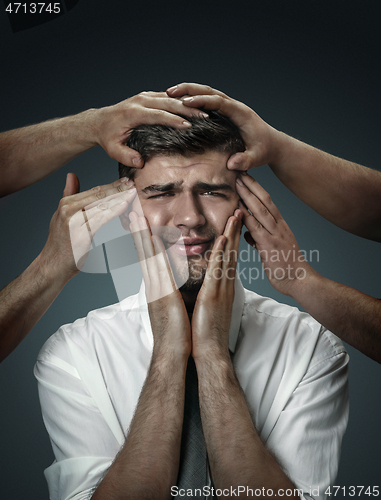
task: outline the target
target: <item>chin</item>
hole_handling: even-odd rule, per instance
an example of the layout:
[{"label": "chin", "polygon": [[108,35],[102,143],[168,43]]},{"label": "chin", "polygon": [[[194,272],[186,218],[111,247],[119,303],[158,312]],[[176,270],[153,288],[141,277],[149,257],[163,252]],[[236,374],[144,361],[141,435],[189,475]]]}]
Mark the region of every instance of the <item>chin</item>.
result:
[{"label": "chin", "polygon": [[202,262],[188,257],[188,261],[179,265],[175,258],[173,263],[171,261],[171,265],[173,272],[174,278],[178,287],[180,291],[193,292],[195,293],[199,291],[203,283],[205,276],[207,266],[207,262]]}]

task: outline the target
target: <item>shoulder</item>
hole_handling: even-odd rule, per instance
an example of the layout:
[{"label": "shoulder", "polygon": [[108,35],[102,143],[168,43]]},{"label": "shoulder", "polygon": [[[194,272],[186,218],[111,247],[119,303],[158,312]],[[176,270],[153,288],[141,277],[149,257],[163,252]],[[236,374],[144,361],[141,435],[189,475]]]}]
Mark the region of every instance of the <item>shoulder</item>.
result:
[{"label": "shoulder", "polygon": [[341,354],[346,355],[346,349],[339,338],[325,328],[307,313],[301,311],[296,307],[289,306],[267,297],[263,297],[250,290],[245,290],[245,301],[242,320],[242,325],[246,334],[257,336],[259,331],[269,340],[282,344],[284,350],[288,346],[295,354],[307,351],[311,352],[311,362],[317,363],[326,358]]},{"label": "shoulder", "polygon": [[69,362],[70,354],[70,345],[75,345],[77,349],[89,350],[92,344],[96,349],[96,345],[105,341],[115,340],[121,330],[129,327],[132,328],[134,323],[138,323],[139,309],[137,295],[133,295],[121,302],[98,309],[89,312],[86,317],[78,319],[72,323],[61,326],[45,343],[39,353],[37,360],[38,362],[45,361],[52,357],[59,358]]}]

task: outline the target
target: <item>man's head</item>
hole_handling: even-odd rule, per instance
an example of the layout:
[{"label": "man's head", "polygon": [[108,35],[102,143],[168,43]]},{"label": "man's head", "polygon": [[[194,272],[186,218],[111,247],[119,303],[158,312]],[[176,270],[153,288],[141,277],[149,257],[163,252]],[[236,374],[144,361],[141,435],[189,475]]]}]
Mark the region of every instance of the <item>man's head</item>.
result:
[{"label": "man's head", "polygon": [[[191,119],[192,127],[181,130],[159,125],[142,125],[133,130],[129,138],[127,145],[140,153],[145,163],[143,170],[119,165],[119,175],[134,179],[141,207],[151,226],[157,226],[180,229],[182,235],[181,244],[173,244],[177,239],[169,229],[162,237],[167,246],[173,270],[180,278],[189,271],[189,278],[183,289],[195,293],[201,286],[207,265],[208,256],[215,240],[224,230],[227,219],[233,214],[238,205],[238,195],[235,188],[236,172],[227,169],[227,160],[232,154],[244,150],[244,144],[237,128],[230,120],[213,111],[208,119],[196,118]],[[184,252],[188,257],[189,269],[184,269]],[[138,204],[134,203],[131,210],[136,210]]]}]

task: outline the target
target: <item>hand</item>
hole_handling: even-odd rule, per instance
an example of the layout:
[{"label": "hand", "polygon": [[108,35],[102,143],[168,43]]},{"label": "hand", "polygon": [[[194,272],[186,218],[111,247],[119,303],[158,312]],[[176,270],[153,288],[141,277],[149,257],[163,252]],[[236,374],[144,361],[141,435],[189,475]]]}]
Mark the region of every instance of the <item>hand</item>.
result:
[{"label": "hand", "polygon": [[190,324],[186,309],[181,294],[176,285],[163,242],[158,235],[152,235],[151,229],[147,220],[144,216],[140,216],[135,212],[130,213],[130,229],[134,239],[142,271],[146,291],[146,295],[154,340],[154,353],[162,352],[167,353],[171,352],[187,359],[191,350],[191,341]]},{"label": "hand", "polygon": [[242,226],[241,220],[243,214],[238,208],[228,220],[223,234],[216,239],[208,265],[204,281],[197,298],[192,319],[192,355],[196,362],[200,357],[218,353],[229,358],[229,334],[234,296],[234,288],[240,233]]},{"label": "hand", "polygon": [[79,272],[84,263],[90,249],[92,239],[97,230],[112,219],[122,214],[136,195],[136,190],[133,182],[125,179],[120,179],[111,184],[97,187],[79,194],[79,180],[75,174],[68,174],[63,195],[58,208],[51,220],[48,239],[41,253],[42,262],[51,269],[57,270],[69,279]]},{"label": "hand", "polygon": [[279,132],[265,122],[250,108],[244,104],[229,97],[225,94],[208,86],[197,84],[183,83],[167,89],[167,93],[170,97],[181,98],[183,103],[187,106],[217,111],[224,115],[228,116],[231,120],[240,130],[240,132],[246,146],[246,151],[243,153],[237,153],[231,156],[227,165],[228,169],[245,171],[251,168],[272,163],[275,159],[277,139]]},{"label": "hand", "polygon": [[159,124],[179,128],[186,128],[192,125],[182,117],[190,117],[196,115],[206,116],[204,112],[184,106],[181,100],[169,98],[165,92],[143,92],[115,105],[96,110],[96,121],[95,126],[97,142],[111,157],[125,165],[139,168],[143,167],[143,160],[138,152],[126,146],[125,143],[132,129],[142,124]]},{"label": "hand", "polygon": [[308,276],[316,273],[305,260],[292,232],[271,199],[268,193],[249,175],[245,174],[238,177],[236,183],[237,191],[244,203],[238,202],[243,214],[243,222],[249,231],[244,234],[245,239],[248,243],[256,248],[259,254],[267,276],[272,286],[281,293],[292,296],[296,287]]}]

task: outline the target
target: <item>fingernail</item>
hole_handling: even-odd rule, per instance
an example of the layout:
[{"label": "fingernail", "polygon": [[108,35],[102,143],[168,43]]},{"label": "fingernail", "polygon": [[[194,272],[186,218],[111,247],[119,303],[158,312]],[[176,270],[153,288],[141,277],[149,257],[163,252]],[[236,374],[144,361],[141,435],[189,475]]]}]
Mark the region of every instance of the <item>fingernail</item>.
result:
[{"label": "fingernail", "polygon": [[195,99],[192,97],[186,97],[182,99],[184,100],[182,101],[191,102]]},{"label": "fingernail", "polygon": [[182,124],[184,127],[188,127],[187,128],[192,126],[190,122],[184,121],[183,120]]},{"label": "fingernail", "polygon": [[127,189],[130,190],[135,187],[134,182],[133,180],[129,180],[126,184]]},{"label": "fingernail", "polygon": [[123,177],[119,179],[120,183],[123,183],[128,182],[129,179],[127,177]]},{"label": "fingernail", "polygon": [[201,111],[200,116],[201,116],[205,118],[209,118],[209,114],[202,112]]},{"label": "fingernail", "polygon": [[240,178],[238,176],[236,179],[237,184],[241,186],[243,186],[244,185]]},{"label": "fingernail", "polygon": [[171,87],[167,89],[168,94],[169,93],[173,93],[178,87],[177,85],[172,87]]}]

